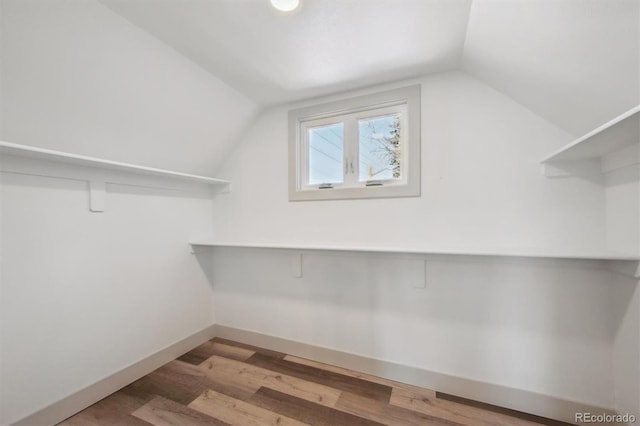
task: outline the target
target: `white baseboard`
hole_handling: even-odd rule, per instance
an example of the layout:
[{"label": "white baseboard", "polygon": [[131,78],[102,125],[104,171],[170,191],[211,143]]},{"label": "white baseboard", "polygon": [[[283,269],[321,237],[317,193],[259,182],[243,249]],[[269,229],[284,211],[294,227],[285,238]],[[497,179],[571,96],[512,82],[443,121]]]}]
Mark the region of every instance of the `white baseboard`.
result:
[{"label": "white baseboard", "polygon": [[29,415],[15,423],[14,426],[49,426],[54,425],[93,404],[169,362],[214,337],[215,326],[211,325],[179,341],[172,344],[145,358],[141,359],[85,388],[75,392],[48,406]]},{"label": "white baseboard", "polygon": [[575,423],[575,413],[618,414],[615,410],[563,399],[557,397],[495,384],[467,379],[355,354],[246,330],[219,325],[214,325],[215,335],[219,337],[333,365],[362,372],[392,380],[431,389],[456,396],[569,423]]}]

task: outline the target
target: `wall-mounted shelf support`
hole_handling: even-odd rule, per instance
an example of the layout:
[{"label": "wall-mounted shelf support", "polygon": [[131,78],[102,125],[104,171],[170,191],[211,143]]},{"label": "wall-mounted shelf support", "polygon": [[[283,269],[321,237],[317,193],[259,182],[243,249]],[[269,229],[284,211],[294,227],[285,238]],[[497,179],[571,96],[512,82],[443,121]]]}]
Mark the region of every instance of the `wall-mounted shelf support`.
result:
[{"label": "wall-mounted shelf support", "polygon": [[630,278],[640,279],[640,261],[633,262],[619,261],[610,261],[609,264],[609,269],[612,271]]},{"label": "wall-mounted shelf support", "polygon": [[427,285],[428,273],[428,260],[424,258],[422,268],[422,273],[423,275],[421,280],[416,282],[416,284],[414,284],[414,288],[421,289],[426,289]]},{"label": "wall-mounted shelf support", "polygon": [[490,251],[439,249],[438,248],[412,249],[375,247],[316,246],[289,244],[266,244],[226,243],[201,240],[190,242],[192,255],[216,248],[245,249],[271,249],[290,252],[291,273],[294,278],[302,278],[304,274],[304,256],[307,255],[348,254],[356,256],[393,256],[420,262],[419,268],[415,269],[417,279],[410,285],[417,289],[426,289],[428,285],[430,262],[435,259],[452,256],[469,257],[491,257],[517,260],[517,258],[542,259],[550,259],[560,261],[584,261],[597,262],[611,271],[633,278],[640,279],[640,255],[611,252],[606,251],[586,253],[560,253],[533,251]]},{"label": "wall-mounted shelf support", "polygon": [[555,161],[542,163],[542,172],[545,177],[550,178],[555,178],[575,176],[580,177],[599,176],[602,172],[600,160],[592,159],[591,160],[575,161],[570,160],[566,161]]},{"label": "wall-mounted shelf support", "polygon": [[106,208],[107,184],[141,187],[200,194],[209,197],[222,193],[230,192],[230,181],[205,176],[195,175],[113,161],[97,158],[0,141],[0,172],[80,181],[87,182],[89,195],[89,211],[94,212],[104,212]]},{"label": "wall-mounted shelf support", "polygon": [[292,255],[291,260],[292,275],[296,278],[302,278],[303,276],[303,254],[301,253],[297,253]]},{"label": "wall-mounted shelf support", "polygon": [[97,181],[93,180],[89,182],[89,190],[90,198],[89,196],[90,210],[92,212],[104,212],[106,208],[106,182],[102,181]]},{"label": "wall-mounted shelf support", "polygon": [[194,240],[189,243],[193,248],[223,248],[266,249],[289,250],[297,253],[312,254],[324,254],[332,252],[342,253],[383,254],[417,256],[424,260],[424,256],[466,256],[531,258],[577,260],[610,260],[636,263],[640,261],[640,254],[634,253],[623,253],[603,251],[595,252],[561,252],[521,250],[485,250],[463,249],[453,249],[433,247],[429,248],[411,248],[363,246],[347,246],[311,245],[276,243],[271,244],[257,243],[237,243],[219,242],[204,240]]},{"label": "wall-mounted shelf support", "polygon": [[543,174],[548,177],[581,176],[593,176],[609,172],[626,167],[640,164],[640,105],[639,105],[579,138],[545,158],[541,161]]}]

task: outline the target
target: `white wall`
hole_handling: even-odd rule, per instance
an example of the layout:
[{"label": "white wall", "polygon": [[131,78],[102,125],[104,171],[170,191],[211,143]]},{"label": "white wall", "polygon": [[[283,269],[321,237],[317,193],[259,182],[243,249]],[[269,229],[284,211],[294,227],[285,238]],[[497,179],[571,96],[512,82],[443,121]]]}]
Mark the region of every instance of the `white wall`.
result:
[{"label": "white wall", "polygon": [[[218,323],[464,377],[605,407],[615,407],[611,351],[625,305],[610,293],[611,273],[599,263],[445,257],[429,264],[427,290],[412,289],[420,267],[391,257],[306,256],[304,278],[297,280],[292,277],[288,253],[228,249],[214,253],[214,289]],[[602,179],[547,179],[541,175],[538,161],[574,138],[503,95],[464,73],[455,72],[422,78],[422,196],[418,198],[309,202],[287,202],[287,111],[302,104],[280,106],[264,112],[222,168],[220,174],[233,180],[233,192],[214,200],[214,240],[238,243],[287,243],[418,248],[453,247],[473,250],[512,249],[563,252],[604,251],[607,242],[605,195]]]},{"label": "white wall", "polygon": [[612,281],[612,294],[620,308],[620,323],[616,332],[613,349],[613,369],[617,407],[620,413],[631,413],[640,419],[640,285],[638,281],[621,275],[616,275]]},{"label": "white wall", "polygon": [[217,323],[456,376],[535,392],[603,407],[614,407],[613,379],[611,369],[611,343],[626,301],[614,300],[611,295],[611,274],[597,262],[440,256],[429,257],[426,289],[413,288],[422,280],[422,261],[392,256],[305,255],[303,279],[292,277],[290,252],[249,249],[215,249],[213,273]]},{"label": "white wall", "polygon": [[4,123],[3,140],[144,165],[210,175],[255,114],[256,107],[253,102],[175,51],[94,0],[1,0],[2,20],[0,27],[2,42],[2,85],[1,113]]},{"label": "white wall", "polygon": [[[9,424],[214,323],[212,293],[206,269],[189,251],[188,239],[211,233],[212,202],[210,196],[109,185],[105,213],[89,213],[86,182],[0,173],[0,296],[0,424]],[[5,1],[0,2],[2,46],[2,140],[150,165],[209,174],[255,109],[252,103],[178,54],[94,1]]]},{"label": "white wall", "polygon": [[[549,180],[541,176],[539,161],[549,153],[572,140],[570,136],[491,88],[463,73],[453,72],[422,79],[422,196],[417,198],[307,202],[288,203],[287,186],[287,111],[294,106],[273,107],[260,116],[243,141],[224,164],[219,174],[233,180],[233,192],[217,199],[214,207],[215,238],[222,241],[249,242],[325,243],[339,245],[369,245],[413,248],[436,247],[458,247],[476,249],[536,249],[560,252],[603,250],[605,246],[604,194],[600,183],[574,179]],[[390,226],[378,226],[386,221]]]},{"label": "white wall", "polygon": [[89,213],[86,182],[1,173],[0,196],[2,203],[0,235],[2,259],[0,322],[2,352],[0,358],[0,424],[8,424],[64,397],[212,324],[214,320],[210,285],[204,270],[190,252],[186,240],[210,229],[211,199],[196,196],[182,196],[163,191],[120,186],[109,186],[107,212]]},{"label": "white wall", "polygon": [[616,170],[605,175],[605,193],[607,244],[607,248],[613,251],[632,253],[640,253],[640,166],[636,165]]},{"label": "white wall", "polygon": [[462,59],[462,69],[506,94],[555,124],[578,137],[588,132],[640,103],[640,26],[638,22],[640,3],[636,0],[509,0],[473,0]]}]

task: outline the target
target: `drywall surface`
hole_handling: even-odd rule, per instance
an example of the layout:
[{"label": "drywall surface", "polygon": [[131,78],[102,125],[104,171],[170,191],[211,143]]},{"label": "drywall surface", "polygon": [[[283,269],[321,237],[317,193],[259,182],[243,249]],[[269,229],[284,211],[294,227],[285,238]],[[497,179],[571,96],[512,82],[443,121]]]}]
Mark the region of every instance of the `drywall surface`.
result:
[{"label": "drywall surface", "polygon": [[[358,0],[343,1],[339,0],[306,1],[292,14],[281,14],[267,1],[258,0],[248,1],[221,0],[205,1],[154,1],[152,6],[146,1],[116,0],[99,0],[105,5],[178,50],[253,99],[271,105],[285,101],[305,99],[356,87],[366,87],[383,82],[458,68],[464,43],[471,0],[406,0],[396,6],[384,1]],[[394,26],[392,31],[385,30],[390,24],[402,22],[401,28]]]},{"label": "drywall surface", "polygon": [[1,173],[0,197],[1,201],[0,246],[2,256],[0,314],[0,424],[9,424],[212,324],[213,316],[212,293],[206,269],[189,252],[188,239],[211,229],[211,198],[128,186],[108,185],[107,210],[103,213],[89,213],[86,182]]},{"label": "drywall surface", "polygon": [[640,419],[640,285],[638,281],[624,276],[616,276],[613,291],[614,296],[621,307],[621,314],[620,325],[615,336],[613,351],[613,371],[615,382],[615,388],[617,408],[620,413],[630,413]]},{"label": "drywall surface", "polygon": [[613,251],[633,253],[640,253],[640,166],[636,165],[613,171],[605,175],[606,223],[607,237],[607,248]]},{"label": "drywall surface", "polygon": [[[214,292],[218,323],[477,380],[513,387],[605,407],[615,407],[611,350],[623,307],[618,306],[609,292],[611,273],[596,262],[571,262],[525,259],[445,257],[427,263],[427,283],[424,291],[413,287],[423,279],[421,262],[401,260],[393,256],[304,256],[302,280],[292,278],[290,252],[251,250],[216,249],[214,253]],[[420,79],[422,94],[422,195],[416,198],[298,202],[287,201],[287,111],[305,103],[267,109],[222,167],[219,175],[233,180],[233,191],[214,200],[214,240],[241,243],[277,243],[420,248],[434,247],[479,250],[602,251],[606,246],[605,194],[602,179],[547,179],[541,175],[539,160],[574,138],[485,84],[459,71]]]},{"label": "drywall surface", "polygon": [[217,324],[248,330],[385,360],[460,377],[516,388],[609,408],[614,407],[611,365],[611,344],[626,302],[611,297],[611,273],[596,261],[575,261],[465,257],[461,256],[431,256],[426,259],[426,288],[414,288],[424,282],[424,262],[416,257],[380,255],[313,254],[303,255],[303,278],[295,278],[291,266],[293,252],[276,250],[215,248],[213,272]]},{"label": "drywall surface", "polygon": [[635,106],[640,102],[640,26],[638,22],[640,3],[635,0],[540,0],[536,1],[518,0],[473,0],[462,61],[463,69],[506,94],[577,137],[586,133]]},{"label": "drywall surface", "polygon": [[[87,182],[1,173],[0,241],[1,263],[0,337],[0,424],[11,423],[168,346],[214,323],[212,294],[208,274],[210,263],[189,254],[188,239],[211,232],[212,196],[112,185],[107,186],[107,210],[103,213],[89,213]],[[2,140],[141,164],[209,175],[254,111],[254,104],[185,58],[93,0],[0,1],[2,38],[1,101],[3,125]]]},{"label": "drywall surface", "polygon": [[288,202],[288,156],[287,111],[301,104],[272,108],[262,114],[220,170],[219,175],[233,181],[233,193],[217,198],[214,204],[215,240],[241,243],[287,243],[420,248],[431,247],[505,250],[600,251],[605,247],[604,194],[601,183],[577,179],[546,179],[541,175],[539,160],[572,140],[572,136],[560,130],[498,92],[464,73],[454,72],[425,78],[419,81],[422,86],[422,195],[415,198]]},{"label": "drywall surface", "polygon": [[0,26],[2,49],[1,113],[4,125],[2,139],[12,142],[162,168],[208,175],[223,158],[254,115],[256,107],[253,102],[172,49],[94,0],[1,0],[2,20]]}]

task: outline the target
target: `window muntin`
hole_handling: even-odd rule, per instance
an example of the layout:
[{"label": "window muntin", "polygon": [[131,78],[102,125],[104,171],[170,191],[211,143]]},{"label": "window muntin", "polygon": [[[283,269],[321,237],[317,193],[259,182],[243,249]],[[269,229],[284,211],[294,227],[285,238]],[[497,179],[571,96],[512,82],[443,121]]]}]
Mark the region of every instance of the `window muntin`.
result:
[{"label": "window muntin", "polygon": [[420,188],[419,176],[420,130],[419,85],[371,95],[290,111],[289,116],[290,150],[290,183],[289,200],[301,200],[411,196],[419,196]]}]

